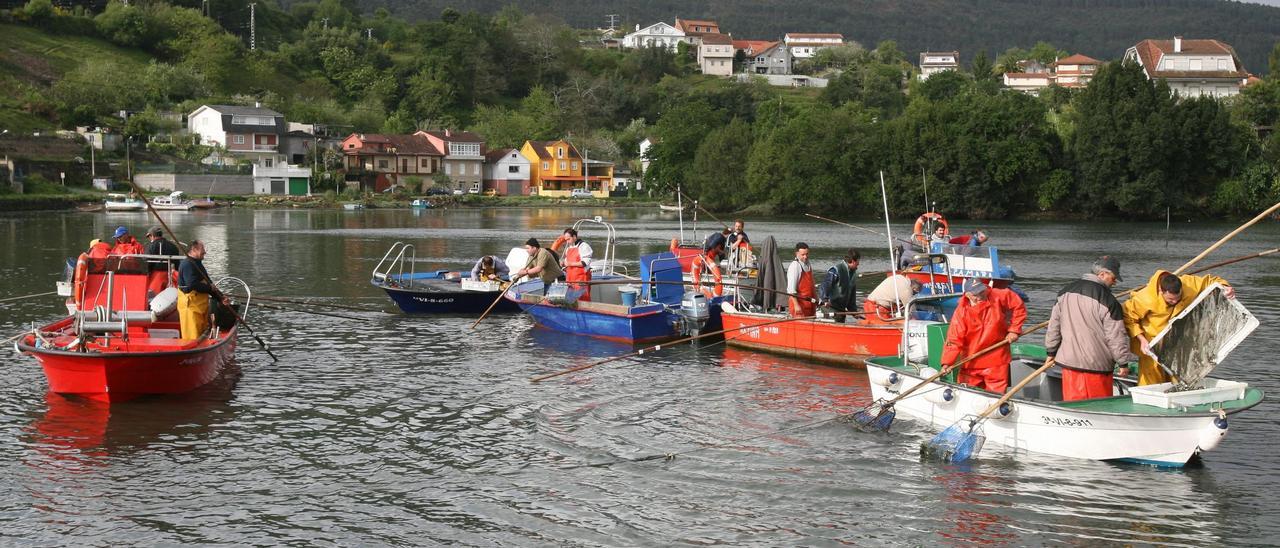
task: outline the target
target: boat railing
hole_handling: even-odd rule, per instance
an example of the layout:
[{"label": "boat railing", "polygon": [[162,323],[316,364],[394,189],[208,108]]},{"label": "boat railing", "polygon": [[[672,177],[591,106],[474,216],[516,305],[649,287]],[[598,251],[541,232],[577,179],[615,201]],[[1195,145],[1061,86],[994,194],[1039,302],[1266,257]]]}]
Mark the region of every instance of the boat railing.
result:
[{"label": "boat railing", "polygon": [[936,277],[937,273],[934,265],[941,264],[943,265],[947,283],[949,288],[954,288],[954,278],[948,255],[944,253],[929,253],[925,254],[918,254],[913,257],[913,262],[920,262],[929,266],[930,284],[931,290],[936,289]]},{"label": "boat railing", "polygon": [[579,219],[571,227],[577,232],[584,223],[600,225],[606,230],[606,240],[604,249],[603,266],[600,270],[601,275],[609,275],[614,273],[615,267],[617,235],[616,237],[616,230],[613,225],[607,222],[603,221],[602,217],[598,216],[590,219]]},{"label": "boat railing", "polygon": [[[388,250],[372,272],[372,277],[375,282],[384,285],[393,279],[398,284],[403,285],[409,284],[415,275],[416,255],[416,248],[411,244],[406,244],[402,242],[395,242]],[[407,252],[408,256],[409,268],[410,271],[407,279],[404,275],[404,265]],[[391,275],[392,271],[396,271],[396,276],[392,279]],[[394,252],[395,257],[391,258]]]},{"label": "boat railing", "polygon": [[246,282],[239,278],[230,276],[221,278],[214,283],[214,287],[218,288],[225,296],[228,292],[221,287],[225,284],[233,286],[237,284],[243,289],[245,297],[240,318],[245,321],[248,320],[250,304],[252,299],[251,288]]}]

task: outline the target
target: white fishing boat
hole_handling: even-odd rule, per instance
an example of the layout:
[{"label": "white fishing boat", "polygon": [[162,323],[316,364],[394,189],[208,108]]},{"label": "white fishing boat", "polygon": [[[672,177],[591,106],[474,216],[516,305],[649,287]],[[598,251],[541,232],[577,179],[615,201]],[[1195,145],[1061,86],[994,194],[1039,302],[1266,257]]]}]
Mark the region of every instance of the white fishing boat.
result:
[{"label": "white fishing boat", "polygon": [[675,205],[659,204],[658,208],[662,211],[668,211],[673,212],[682,211],[683,207],[680,205]]},{"label": "white fishing boat", "polygon": [[106,211],[142,211],[146,209],[146,203],[142,200],[129,195],[124,194],[110,193],[104,201],[104,207]]},{"label": "white fishing boat", "polygon": [[182,191],[173,191],[169,195],[153,198],[151,201],[152,207],[157,210],[165,210],[188,211],[194,207],[194,203],[191,200],[187,199]]},{"label": "white fishing boat", "polygon": [[[1016,453],[1031,452],[1083,459],[1128,461],[1180,468],[1201,452],[1217,448],[1228,432],[1228,416],[1256,406],[1264,397],[1263,392],[1244,383],[1205,376],[1259,323],[1239,302],[1226,298],[1218,285],[1204,291],[1153,343],[1153,348],[1163,339],[1159,352],[1165,364],[1172,368],[1184,386],[1174,387],[1171,383],[1139,387],[1131,380],[1116,380],[1113,397],[1064,402],[1062,398],[1060,369],[1056,367],[1033,381],[978,426],[975,433]],[[936,382],[893,404],[900,416],[905,416],[940,430],[976,415],[996,401],[1000,395],[947,382]],[[929,363],[906,363],[898,356],[873,358],[866,362],[872,394],[876,400],[890,400],[936,373],[945,327],[929,327]],[[1046,357],[1044,347],[1014,343],[1009,384],[1014,385],[1043,364]]]}]

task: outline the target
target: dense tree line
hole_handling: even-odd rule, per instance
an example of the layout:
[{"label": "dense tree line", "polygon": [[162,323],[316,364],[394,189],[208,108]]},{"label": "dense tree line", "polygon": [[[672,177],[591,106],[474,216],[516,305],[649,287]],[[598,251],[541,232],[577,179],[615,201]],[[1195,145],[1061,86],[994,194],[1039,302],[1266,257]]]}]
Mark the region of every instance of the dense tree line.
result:
[{"label": "dense tree line", "polygon": [[[147,135],[163,127],[159,110],[190,111],[201,103],[261,101],[295,121],[326,123],[345,131],[398,133],[448,127],[476,130],[494,147],[568,136],[592,158],[628,162],[636,159],[639,140],[655,137],[646,189],[662,193],[679,187],[721,211],[754,208],[787,213],[877,211],[880,203],[877,173],[883,170],[891,188],[891,208],[902,214],[920,210],[925,191],[949,213],[992,218],[1038,211],[1131,217],[1162,216],[1166,208],[1181,214],[1239,215],[1280,199],[1280,138],[1268,130],[1280,123],[1280,79],[1267,78],[1229,101],[1177,98],[1160,82],[1149,82],[1137,66],[1109,63],[1085,91],[1050,88],[1037,97],[1002,89],[997,75],[1021,58],[1051,59],[1064,50],[1045,42],[973,59],[969,70],[917,80],[905,49],[887,40],[870,49],[852,46],[820,56],[809,66],[833,77],[825,89],[789,89],[698,75],[689,49],[620,51],[582,47],[592,36],[549,18],[508,8],[490,16],[444,9],[437,19],[408,23],[383,10],[361,17],[350,0],[300,1],[285,11],[268,2],[259,3],[256,49],[226,27],[238,25],[234,6],[213,1],[208,17],[197,7],[154,2],[110,2],[100,13],[59,9],[47,0],[34,0],[7,15],[14,22],[42,27],[55,35],[86,34],[149,53],[153,60],[138,71],[100,62],[68,72],[46,89],[30,83],[22,92],[24,107],[65,127],[94,123],[117,126],[129,135]],[[138,112],[126,122],[114,116],[120,109]],[[1268,57],[1273,69],[1280,68],[1280,49]]]}]

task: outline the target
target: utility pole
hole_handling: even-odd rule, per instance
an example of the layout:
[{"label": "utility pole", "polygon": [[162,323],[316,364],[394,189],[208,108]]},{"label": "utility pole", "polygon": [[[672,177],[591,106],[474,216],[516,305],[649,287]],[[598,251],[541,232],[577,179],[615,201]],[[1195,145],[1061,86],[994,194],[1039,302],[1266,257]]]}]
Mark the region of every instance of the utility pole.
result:
[{"label": "utility pole", "polygon": [[608,29],[611,31],[616,31],[616,26],[620,15],[614,14],[607,14],[606,17],[609,25]]},{"label": "utility pole", "polygon": [[321,19],[322,21],[324,31],[325,30],[327,30],[328,26],[329,18],[326,17]]},{"label": "utility pole", "polygon": [[366,28],[367,38],[369,41],[373,41],[372,34],[372,28]]},{"label": "utility pole", "polygon": [[256,50],[256,2],[254,3],[250,3],[250,50]]},{"label": "utility pole", "polygon": [[95,144],[96,136],[91,133],[88,136],[90,148],[91,162],[91,179],[97,178],[96,177]]}]

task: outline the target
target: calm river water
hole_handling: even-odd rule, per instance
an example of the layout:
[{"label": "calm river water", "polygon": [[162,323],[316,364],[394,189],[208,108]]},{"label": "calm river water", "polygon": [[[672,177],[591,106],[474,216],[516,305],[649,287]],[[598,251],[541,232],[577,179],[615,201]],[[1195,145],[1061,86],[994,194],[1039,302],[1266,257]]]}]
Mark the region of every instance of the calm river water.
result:
[{"label": "calm river water", "polygon": [[[89,544],[550,545],[916,545],[937,543],[1242,545],[1280,543],[1280,457],[1275,399],[1234,418],[1229,438],[1198,467],[1176,470],[1001,453],[994,445],[973,465],[954,467],[920,459],[917,446],[932,433],[902,418],[890,434],[871,436],[837,423],[663,460],[590,468],[581,465],[691,449],[788,428],[858,408],[868,402],[865,372],[829,368],[708,343],[612,364],[542,384],[530,384],[529,376],[628,352],[631,347],[546,332],[519,315],[495,316],[469,331],[470,317],[404,317],[368,282],[370,270],[393,241],[415,242],[423,268],[462,268],[482,253],[504,254],[531,234],[547,242],[576,218],[600,214],[618,226],[624,260],[664,248],[677,229],[674,215],[645,210],[571,209],[506,209],[435,211],[223,211],[169,214],[166,219],[182,237],[207,240],[211,273],[246,279],[260,294],[368,307],[373,313],[330,310],[349,319],[258,308],[248,318],[282,359],[273,364],[243,336],[235,368],[217,382],[188,396],[130,402],[108,408],[50,395],[35,361],[8,351],[0,358],[0,544]],[[1174,269],[1237,225],[1230,223],[1175,223],[1167,235],[1163,224],[984,223],[1031,297],[1031,322],[1043,321],[1058,287],[1084,270],[1102,252],[1121,256],[1127,287],[1143,282],[1156,267]],[[50,291],[67,258],[122,223],[140,233],[152,224],[144,214],[44,212],[0,214],[0,298]],[[1280,259],[1267,257],[1222,269],[1263,325],[1217,372],[1280,394],[1274,357],[1280,354]],[[864,250],[863,270],[886,268],[886,244],[870,235],[806,219],[747,219],[752,238],[774,235],[784,247],[805,239],[823,270],[848,245]],[[56,296],[0,304],[0,336],[63,312]],[[1270,220],[1238,237],[1203,264],[1276,246],[1280,225]]]}]

